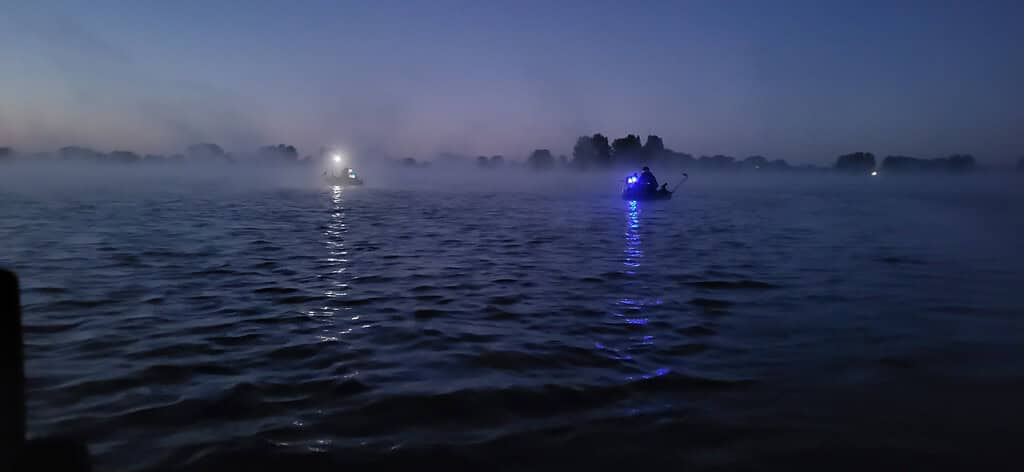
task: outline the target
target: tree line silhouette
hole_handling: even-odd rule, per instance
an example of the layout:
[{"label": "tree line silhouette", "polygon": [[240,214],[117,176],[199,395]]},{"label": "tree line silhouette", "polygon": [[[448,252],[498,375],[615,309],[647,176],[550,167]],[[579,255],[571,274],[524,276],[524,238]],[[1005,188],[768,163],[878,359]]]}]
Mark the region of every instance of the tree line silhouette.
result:
[{"label": "tree line silhouette", "polygon": [[[536,171],[568,170],[579,171],[618,169],[636,169],[646,166],[656,169],[671,170],[699,169],[721,171],[740,170],[763,171],[823,171],[829,169],[812,165],[792,166],[783,159],[770,159],[757,155],[739,159],[727,155],[695,156],[667,148],[661,137],[649,134],[644,141],[637,135],[632,134],[612,140],[599,133],[590,136],[580,136],[574,144],[571,156],[561,155],[556,156],[548,149],[537,149],[530,153],[524,161],[508,160],[501,155],[475,157],[476,166],[482,169],[497,169],[509,166],[523,166]],[[327,150],[321,150],[319,157],[301,156],[296,147],[288,144],[278,144],[261,147],[252,152],[236,157],[215,143],[197,143],[187,147],[184,153],[167,155],[157,154],[141,155],[131,151],[117,150],[107,153],[80,146],[66,146],[53,153],[39,153],[26,156],[18,155],[11,147],[0,147],[0,163],[24,157],[39,160],[55,159],[82,162],[101,162],[125,164],[140,163],[178,163],[182,162],[231,163],[238,161],[278,164],[322,164],[329,156]],[[954,154],[947,157],[928,159],[895,155],[884,157],[880,166],[871,152],[856,152],[838,156],[831,169],[845,173],[868,173],[876,171],[888,174],[921,173],[966,173],[977,169],[976,159],[968,154]],[[441,153],[433,162],[445,165],[465,164],[469,159],[453,153]],[[432,162],[407,157],[390,161],[399,166],[419,168],[430,166]],[[1016,170],[1024,172],[1024,156],[1016,163]]]},{"label": "tree line silhouette", "polygon": [[[126,164],[143,163],[177,163],[189,160],[197,162],[232,163],[238,161],[237,156],[227,152],[219,145],[212,143],[197,143],[187,147],[185,152],[167,155],[161,154],[149,154],[141,155],[132,151],[118,150],[104,153],[91,148],[79,146],[64,146],[55,153],[37,153],[26,155],[18,155],[10,147],[0,147],[0,162],[23,158],[38,161],[54,160],[82,162]],[[300,157],[298,150],[293,145],[277,144],[278,145],[265,146],[243,156],[246,160],[273,163],[311,163],[315,160],[311,156]]]},{"label": "tree line silhouette", "polygon": [[[634,169],[645,166],[666,169],[680,169],[697,168],[713,170],[750,169],[777,170],[792,170],[792,166],[783,159],[770,160],[762,156],[752,156],[742,159],[721,155],[695,157],[691,154],[679,152],[666,148],[663,139],[656,135],[649,135],[645,142],[640,136],[632,134],[612,140],[602,134],[598,133],[591,136],[582,136],[577,139],[572,152],[572,157],[561,155],[556,159],[549,149],[536,149],[528,156],[525,163],[527,167],[540,171],[561,168],[581,171],[626,168]],[[494,167],[493,159],[480,161],[482,167]]]},{"label": "tree line silhouette", "polygon": [[[527,158],[526,165],[535,170],[548,170],[560,167],[577,170],[621,168],[637,169],[644,166],[666,169],[739,170],[781,171],[804,170],[825,170],[815,166],[794,167],[782,159],[771,160],[758,155],[740,159],[724,155],[702,156],[698,157],[666,148],[663,139],[656,135],[649,135],[645,141],[633,134],[610,141],[606,136],[599,133],[591,136],[581,136],[576,140],[571,160],[563,155],[556,161],[548,149],[537,149]],[[931,159],[923,159],[905,156],[887,156],[879,167],[872,152],[858,152],[838,156],[832,169],[847,173],[869,173],[875,171],[890,173],[940,172],[963,173],[975,170],[977,166],[974,157],[966,154],[956,154],[946,157]],[[481,157],[481,167],[494,167],[492,160]],[[1020,159],[1018,169],[1024,168],[1024,158]]]},{"label": "tree line silhouette", "polygon": [[835,165],[836,169],[844,172],[861,173],[875,171],[897,174],[902,173],[939,172],[958,173],[963,173],[975,170],[977,166],[973,156],[965,154],[956,154],[942,158],[926,159],[904,156],[888,156],[883,160],[880,168],[876,166],[875,156],[871,153],[858,152],[839,156]]}]

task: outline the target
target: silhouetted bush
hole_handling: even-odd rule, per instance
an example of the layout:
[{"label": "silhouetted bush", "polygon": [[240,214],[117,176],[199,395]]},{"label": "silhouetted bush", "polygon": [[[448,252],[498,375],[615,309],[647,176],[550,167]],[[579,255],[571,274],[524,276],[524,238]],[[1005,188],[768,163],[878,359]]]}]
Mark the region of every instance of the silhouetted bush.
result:
[{"label": "silhouetted bush", "polygon": [[421,162],[416,159],[412,157],[406,157],[392,162],[402,167],[413,168],[422,168],[430,166],[430,162]]},{"label": "silhouetted bush", "polygon": [[881,170],[886,173],[900,173],[922,171],[927,170],[932,164],[925,160],[906,156],[888,156],[882,160]]},{"label": "silhouetted bush", "polygon": [[761,156],[751,156],[744,159],[740,163],[740,167],[744,169],[759,170],[768,166],[768,161],[765,157]]},{"label": "silhouetted bush", "polygon": [[976,164],[973,157],[969,155],[953,155],[947,158],[923,159],[905,156],[888,156],[883,160],[881,168],[882,172],[895,174],[904,173],[940,172],[964,173],[974,170]]},{"label": "silhouetted bush", "polygon": [[0,147],[0,162],[5,161],[9,161],[13,159],[14,154],[13,150],[9,147]]},{"label": "silhouetted bush", "polygon": [[685,153],[677,152],[670,150],[666,150],[661,164],[669,168],[676,169],[687,169],[695,167],[696,163],[696,159],[692,155]]},{"label": "silhouetted bush", "polygon": [[725,170],[734,169],[738,167],[734,158],[730,156],[718,155],[713,156],[701,156],[696,163],[703,169],[716,170]]},{"label": "silhouetted bush", "polygon": [[58,153],[61,159],[83,161],[98,161],[102,160],[103,156],[101,153],[92,149],[78,146],[67,146],[60,149]]},{"label": "silhouetted bush", "polygon": [[297,150],[294,146],[283,144],[261,147],[257,152],[257,154],[261,159],[272,162],[282,162],[293,163],[299,161],[299,154]]},{"label": "silhouetted bush", "polygon": [[230,162],[232,159],[219,145],[211,143],[200,143],[188,146],[187,153],[189,159]]},{"label": "silhouetted bush", "polygon": [[868,173],[876,169],[875,157],[872,153],[858,152],[839,156],[835,165],[835,169],[846,172]]},{"label": "silhouetted bush", "polygon": [[502,167],[504,164],[504,160],[503,156],[499,155],[489,157],[485,156],[477,156],[477,163],[478,167],[488,169],[494,169]]},{"label": "silhouetted bush", "polygon": [[975,170],[976,166],[975,160],[973,156],[965,154],[956,154],[946,158],[946,167],[949,171],[957,173],[966,173]]},{"label": "silhouetted bush", "polygon": [[128,164],[140,162],[141,158],[136,153],[129,151],[122,151],[120,150],[111,152],[109,156],[109,160],[116,163]]}]

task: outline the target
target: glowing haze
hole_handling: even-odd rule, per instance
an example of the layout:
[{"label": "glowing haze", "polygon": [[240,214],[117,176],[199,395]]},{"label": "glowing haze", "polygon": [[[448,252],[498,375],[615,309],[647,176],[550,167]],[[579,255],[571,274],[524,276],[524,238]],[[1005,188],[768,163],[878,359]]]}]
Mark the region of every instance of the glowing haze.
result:
[{"label": "glowing haze", "polygon": [[211,141],[236,151],[279,142],[297,145],[305,155],[331,145],[395,156],[428,156],[442,151],[520,157],[537,147],[568,154],[578,134],[659,134],[672,149],[697,154],[761,155],[815,163],[831,162],[837,154],[859,150],[926,157],[966,151],[995,164],[1024,153],[1024,71],[1022,2],[713,2],[346,2],[328,1],[256,2],[240,1],[151,2],[6,2],[0,24],[0,143],[21,150],[52,150],[70,144],[145,152],[177,152],[194,142]]}]

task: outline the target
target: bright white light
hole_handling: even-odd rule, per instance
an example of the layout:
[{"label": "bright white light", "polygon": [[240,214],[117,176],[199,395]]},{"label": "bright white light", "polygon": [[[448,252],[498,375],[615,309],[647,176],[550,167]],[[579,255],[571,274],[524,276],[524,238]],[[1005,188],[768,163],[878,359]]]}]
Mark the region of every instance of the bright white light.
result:
[{"label": "bright white light", "polygon": [[341,161],[341,156],[339,155],[335,155],[334,154],[333,159],[335,163],[340,163]]},{"label": "bright white light", "polygon": [[871,176],[877,176],[878,174],[878,172],[876,171],[872,171],[871,174]]}]

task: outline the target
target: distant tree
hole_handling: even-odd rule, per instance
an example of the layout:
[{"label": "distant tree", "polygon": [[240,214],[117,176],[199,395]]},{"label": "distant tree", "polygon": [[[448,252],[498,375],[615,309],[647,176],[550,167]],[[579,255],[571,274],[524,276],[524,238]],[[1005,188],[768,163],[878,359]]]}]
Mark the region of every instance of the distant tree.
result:
[{"label": "distant tree", "polygon": [[593,147],[595,160],[594,162],[597,166],[604,167],[610,166],[612,161],[611,152],[611,147],[608,138],[600,133],[596,133],[591,138],[591,143]]},{"label": "distant tree", "polygon": [[959,173],[964,173],[973,171],[976,167],[976,163],[973,156],[966,154],[957,154],[947,157],[948,165],[947,169],[952,172]]},{"label": "distant tree", "polygon": [[792,168],[785,160],[781,159],[777,159],[772,161],[767,164],[766,168],[771,170],[778,171],[788,170]]},{"label": "distant tree", "polygon": [[712,156],[701,156],[698,160],[699,165],[704,168],[714,170],[721,170],[732,169],[736,167],[736,162],[734,157],[722,155],[716,155]]},{"label": "distant tree", "polygon": [[58,153],[61,158],[67,160],[92,161],[99,161],[104,157],[102,153],[89,148],[74,146],[67,146],[60,149]]},{"label": "distant tree", "polygon": [[594,145],[593,138],[589,136],[582,136],[577,139],[573,149],[573,165],[578,168],[585,169],[598,165],[597,150]]},{"label": "distant tree", "polygon": [[200,143],[189,146],[187,150],[188,158],[198,160],[230,161],[231,158],[219,145],[211,143]]},{"label": "distant tree", "polygon": [[928,170],[928,168],[934,165],[922,159],[906,156],[891,155],[884,158],[881,165],[881,171],[885,173],[902,173]]},{"label": "distant tree", "polygon": [[258,156],[265,160],[281,162],[297,162],[299,159],[299,154],[297,150],[294,146],[283,144],[276,145],[263,147],[258,150]]},{"label": "distant tree", "polygon": [[643,154],[643,146],[640,137],[636,135],[630,134],[622,138],[615,139],[612,144],[612,155],[617,164],[638,164]]},{"label": "distant tree", "polygon": [[464,163],[467,158],[465,156],[449,152],[441,152],[437,157],[437,161],[439,164],[452,165]]},{"label": "distant tree", "polygon": [[128,151],[118,150],[120,151],[114,151],[110,153],[109,157],[112,162],[121,163],[134,163],[139,162],[141,158],[134,152]]},{"label": "distant tree", "polygon": [[975,162],[973,157],[969,155],[953,155],[945,158],[927,159],[922,159],[905,156],[888,156],[882,161],[881,170],[886,173],[940,172],[945,172],[962,173],[972,171],[975,167]]},{"label": "distant tree", "polygon": [[562,167],[567,167],[569,164],[569,160],[567,156],[563,154],[558,156],[558,160],[559,166]]},{"label": "distant tree", "polygon": [[670,150],[666,150],[663,162],[667,167],[678,169],[683,169],[693,167],[696,161],[693,156],[687,153],[678,152]]},{"label": "distant tree", "polygon": [[9,147],[0,147],[0,161],[7,161],[12,159],[14,154],[12,149]]},{"label": "distant tree", "polygon": [[745,158],[741,163],[741,167],[748,169],[758,170],[762,169],[766,169],[768,165],[768,160],[762,156],[756,155]]},{"label": "distant tree", "polygon": [[534,170],[545,170],[553,168],[555,164],[555,159],[549,149],[538,149],[533,151],[527,160],[527,165]]},{"label": "distant tree", "polygon": [[658,135],[648,135],[646,141],[643,146],[642,153],[643,159],[647,162],[652,163],[657,162],[662,160],[666,153],[666,151],[663,140]]},{"label": "distant tree", "polygon": [[167,157],[159,154],[146,154],[143,158],[142,162],[146,164],[158,164],[163,163],[167,161]]},{"label": "distant tree", "polygon": [[415,158],[409,157],[405,157],[407,158],[404,158],[399,161],[402,166],[409,167],[417,167],[418,164]]},{"label": "distant tree", "polygon": [[504,160],[503,156],[499,155],[495,155],[490,157],[486,156],[477,156],[477,165],[482,168],[493,169],[501,167],[504,165]]},{"label": "distant tree", "polygon": [[592,136],[582,136],[578,138],[573,149],[571,165],[580,169],[585,169],[597,167],[606,167],[610,165],[611,161],[611,149],[609,145],[607,137],[599,133]]},{"label": "distant tree", "polygon": [[846,172],[867,173],[876,169],[875,157],[872,153],[859,152],[855,153],[847,154],[838,157],[835,165],[835,169]]}]

